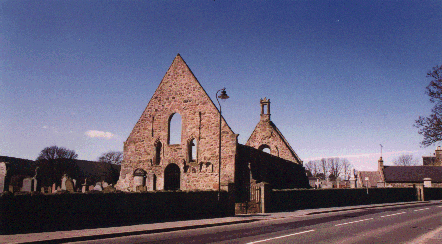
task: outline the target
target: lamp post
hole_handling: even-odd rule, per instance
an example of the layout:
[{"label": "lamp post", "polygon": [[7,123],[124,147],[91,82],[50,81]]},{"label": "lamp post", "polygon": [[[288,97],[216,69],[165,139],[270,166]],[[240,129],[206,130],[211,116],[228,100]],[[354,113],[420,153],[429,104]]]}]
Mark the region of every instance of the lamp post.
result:
[{"label": "lamp post", "polygon": [[[225,100],[229,98],[229,97],[226,93],[225,88],[221,89],[216,92],[216,98],[219,105],[219,152],[218,171],[218,201],[220,200],[220,196],[221,180],[221,140],[222,122],[222,112],[221,105],[218,99],[219,98],[223,100]],[[218,94],[221,90],[221,93],[218,97]]]}]

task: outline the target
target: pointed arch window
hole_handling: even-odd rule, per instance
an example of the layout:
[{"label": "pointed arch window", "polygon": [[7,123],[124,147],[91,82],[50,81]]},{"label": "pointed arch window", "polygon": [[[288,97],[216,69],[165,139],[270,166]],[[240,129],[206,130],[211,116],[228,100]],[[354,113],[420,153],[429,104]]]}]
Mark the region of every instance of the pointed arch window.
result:
[{"label": "pointed arch window", "polygon": [[168,139],[168,143],[169,145],[176,144],[181,144],[181,133],[182,123],[180,114],[176,113],[173,113],[169,118],[169,122]]}]

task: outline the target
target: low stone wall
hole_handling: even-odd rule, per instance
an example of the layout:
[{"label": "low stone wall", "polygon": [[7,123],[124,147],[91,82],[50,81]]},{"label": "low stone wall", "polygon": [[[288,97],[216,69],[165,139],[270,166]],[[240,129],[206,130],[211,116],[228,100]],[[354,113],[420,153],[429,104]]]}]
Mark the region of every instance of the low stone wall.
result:
[{"label": "low stone wall", "polygon": [[346,206],[372,204],[398,202],[417,201],[416,189],[412,188],[369,188],[367,193],[367,189],[322,189],[318,190],[308,189],[278,190],[272,190],[270,197],[270,211],[273,212],[286,211],[300,209],[306,209],[332,207]]},{"label": "low stone wall", "polygon": [[77,194],[23,195],[4,195],[0,197],[0,233],[5,234],[81,229],[158,222],[163,221],[230,216],[234,215],[234,198],[226,192],[221,192],[220,204],[218,205],[217,191],[201,191],[199,192],[153,192],[141,193]]}]

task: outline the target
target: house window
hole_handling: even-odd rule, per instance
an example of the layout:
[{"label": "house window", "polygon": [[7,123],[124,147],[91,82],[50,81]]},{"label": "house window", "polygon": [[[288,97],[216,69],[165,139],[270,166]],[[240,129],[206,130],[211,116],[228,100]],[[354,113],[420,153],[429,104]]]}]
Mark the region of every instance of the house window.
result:
[{"label": "house window", "polygon": [[182,128],[181,120],[181,116],[177,113],[175,113],[171,115],[169,119],[169,124],[168,143],[169,145],[174,144],[181,144],[181,126]]}]

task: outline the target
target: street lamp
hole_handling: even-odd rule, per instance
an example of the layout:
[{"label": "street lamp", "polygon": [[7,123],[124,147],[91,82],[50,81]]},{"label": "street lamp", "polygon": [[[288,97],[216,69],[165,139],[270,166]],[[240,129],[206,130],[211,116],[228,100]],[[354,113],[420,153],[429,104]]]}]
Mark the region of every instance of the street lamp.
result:
[{"label": "street lamp", "polygon": [[[219,152],[218,171],[218,201],[220,200],[220,196],[221,180],[221,141],[222,113],[221,105],[218,99],[219,97],[222,101],[229,98],[225,90],[225,88],[221,89],[216,92],[216,98],[219,105]],[[218,94],[221,90],[221,93],[218,97]]]}]

